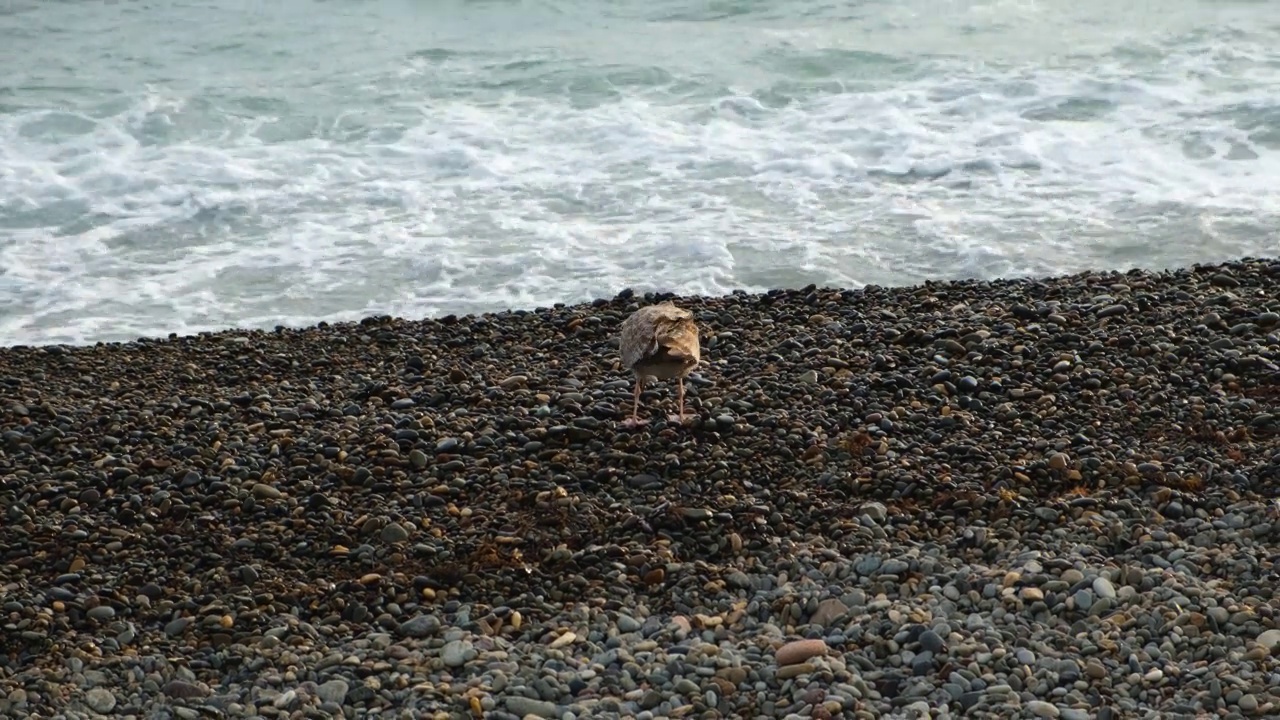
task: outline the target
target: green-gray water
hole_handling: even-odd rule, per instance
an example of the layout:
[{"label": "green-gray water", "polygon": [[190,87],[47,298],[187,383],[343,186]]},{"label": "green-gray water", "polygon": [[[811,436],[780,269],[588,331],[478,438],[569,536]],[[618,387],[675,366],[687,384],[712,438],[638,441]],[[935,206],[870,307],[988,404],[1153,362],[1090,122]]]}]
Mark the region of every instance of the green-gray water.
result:
[{"label": "green-gray water", "polygon": [[630,287],[713,293],[815,283],[842,286],[1052,273],[1092,268],[1162,267],[1277,251],[1280,189],[1280,20],[1273,3],[1176,0],[1154,3],[941,0],[696,2],[621,0],[474,1],[76,2],[0,0],[0,344],[131,339],[139,335],[354,318],[376,312],[415,316],[584,300]]}]

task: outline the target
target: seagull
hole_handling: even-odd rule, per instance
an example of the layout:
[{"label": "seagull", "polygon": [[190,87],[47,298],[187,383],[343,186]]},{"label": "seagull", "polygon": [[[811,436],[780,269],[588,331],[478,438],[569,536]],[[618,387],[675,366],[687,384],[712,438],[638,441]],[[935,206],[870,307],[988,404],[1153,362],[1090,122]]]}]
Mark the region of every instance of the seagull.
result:
[{"label": "seagull", "polygon": [[623,424],[628,427],[636,427],[649,421],[638,418],[639,401],[645,378],[666,379],[676,378],[678,382],[678,413],[667,417],[672,422],[682,424],[693,417],[684,414],[684,379],[700,362],[700,344],[699,331],[691,312],[665,301],[658,304],[640,307],[621,324],[619,347],[623,369],[633,372],[635,376],[632,414]]}]

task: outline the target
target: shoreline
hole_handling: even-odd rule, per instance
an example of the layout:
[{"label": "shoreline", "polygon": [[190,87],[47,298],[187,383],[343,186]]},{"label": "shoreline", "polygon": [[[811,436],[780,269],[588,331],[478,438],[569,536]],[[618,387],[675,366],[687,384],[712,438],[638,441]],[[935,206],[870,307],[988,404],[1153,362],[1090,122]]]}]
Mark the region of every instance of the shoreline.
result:
[{"label": "shoreline", "polygon": [[0,347],[0,689],[0,713],[173,714],[286,717],[300,709],[331,717],[575,717],[939,717],[1142,718],[1194,712],[1259,717],[1280,709],[1280,609],[1275,605],[1280,526],[1280,258],[1241,260],[1166,271],[1093,272],[1054,277],[673,298],[703,326],[703,364],[687,384],[690,427],[666,425],[675,383],[649,383],[641,406],[652,427],[623,429],[632,384],[616,367],[617,324],[644,298],[627,296],[556,308],[417,320],[377,317],[274,331],[237,329],[128,343]]},{"label": "shoreline", "polygon": [[[25,350],[55,347],[66,351],[87,348],[125,346],[141,343],[157,343],[241,335],[249,333],[299,332],[321,328],[356,329],[369,322],[390,320],[401,323],[463,322],[478,318],[494,318],[558,310],[583,310],[612,302],[622,295],[638,298],[653,297],[683,302],[705,303],[729,298],[753,301],[765,296],[801,292],[801,287],[787,287],[758,292],[736,290],[724,295],[687,295],[671,292],[636,292],[630,288],[623,288],[610,297],[599,297],[581,302],[558,302],[548,306],[512,308],[475,313],[447,313],[439,315],[412,317],[375,313],[353,320],[320,320],[298,325],[279,324],[269,328],[231,325],[185,333],[170,332],[165,334],[145,335],[129,340],[88,340],[78,343],[65,342],[45,343],[16,343],[0,346],[0,354],[9,349]],[[1138,267],[1105,270],[1089,269],[1073,273],[1038,276],[1023,275],[991,279],[963,278],[944,280],[925,280],[914,284],[891,285],[870,284],[857,289],[810,284],[803,287],[803,291],[813,290],[825,293],[861,294],[868,289],[879,292],[908,292],[927,287],[956,288],[974,287],[1005,288],[1011,285],[1057,282],[1082,282],[1092,277],[1110,275],[1123,277],[1135,273],[1147,276],[1156,276],[1195,271],[1199,268],[1218,268],[1243,263],[1279,264],[1280,258],[1273,256],[1244,256],[1230,260],[1160,268]]]}]

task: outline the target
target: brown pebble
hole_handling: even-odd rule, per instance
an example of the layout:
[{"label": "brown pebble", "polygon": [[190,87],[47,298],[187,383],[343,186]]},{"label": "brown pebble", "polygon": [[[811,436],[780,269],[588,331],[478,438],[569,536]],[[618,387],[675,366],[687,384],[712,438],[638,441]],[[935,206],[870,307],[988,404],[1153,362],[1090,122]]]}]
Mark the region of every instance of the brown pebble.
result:
[{"label": "brown pebble", "polygon": [[731,666],[733,667],[722,668],[716,671],[716,676],[723,679],[735,687],[737,687],[746,680],[748,673],[748,669],[740,666]]},{"label": "brown pebble", "polygon": [[828,647],[823,639],[806,639],[789,642],[777,649],[775,656],[778,666],[792,665],[804,662],[810,658],[827,654]]},{"label": "brown pebble", "polygon": [[283,493],[274,486],[264,483],[257,483],[252,486],[252,493],[255,498],[262,500],[279,499],[283,497]]},{"label": "brown pebble", "polygon": [[643,580],[646,584],[653,585],[662,583],[665,578],[665,572],[663,568],[654,568],[643,575]]},{"label": "brown pebble", "polygon": [[202,684],[193,683],[180,680],[172,680],[162,688],[162,692],[169,697],[181,699],[190,699],[207,697],[211,694],[207,687]]},{"label": "brown pebble", "polygon": [[798,664],[780,667],[777,673],[777,678],[783,680],[792,678],[813,672],[816,668],[813,664],[807,662]]}]

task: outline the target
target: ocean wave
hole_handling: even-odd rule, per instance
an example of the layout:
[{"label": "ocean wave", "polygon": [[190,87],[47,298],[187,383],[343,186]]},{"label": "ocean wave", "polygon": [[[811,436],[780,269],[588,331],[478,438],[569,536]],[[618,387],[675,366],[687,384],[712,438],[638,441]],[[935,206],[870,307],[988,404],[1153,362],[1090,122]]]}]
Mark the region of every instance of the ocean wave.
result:
[{"label": "ocean wave", "polygon": [[321,84],[312,76],[286,87],[151,83],[63,109],[13,106],[0,115],[0,342],[79,342],[242,325],[265,326],[358,318],[373,311],[417,316],[586,300],[627,287],[716,294],[812,282],[851,287],[939,278],[1041,274],[1120,265],[1166,266],[1273,250],[1280,174],[1279,54],[1263,41],[1228,30],[1125,40],[1095,57],[1054,64],[1016,60],[984,63],[958,53],[891,54],[826,47],[821,34],[737,28],[748,48],[737,48],[735,72],[673,61],[666,44],[630,64],[586,41],[552,50],[411,49],[393,62]]}]

